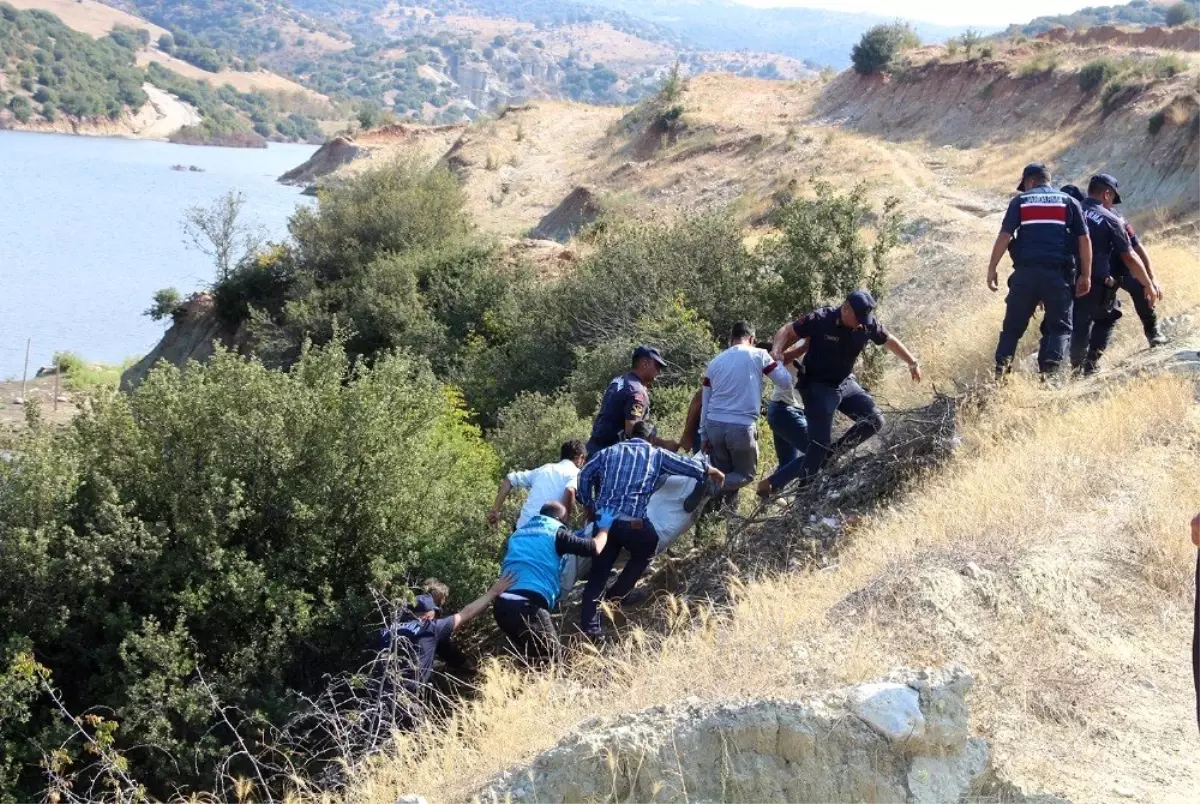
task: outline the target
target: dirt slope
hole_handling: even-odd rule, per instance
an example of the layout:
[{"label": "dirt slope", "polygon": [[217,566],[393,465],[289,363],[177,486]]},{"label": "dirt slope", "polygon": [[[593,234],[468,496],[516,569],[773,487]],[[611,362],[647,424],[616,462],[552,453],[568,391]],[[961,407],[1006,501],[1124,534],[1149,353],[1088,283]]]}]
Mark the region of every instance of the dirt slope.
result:
[{"label": "dirt slope", "polygon": [[[478,698],[443,730],[425,734],[358,778],[349,800],[388,800],[413,791],[434,800],[462,800],[491,776],[530,760],[588,717],[616,715],[685,698],[792,697],[878,675],[893,667],[961,661],[978,674],[978,734],[993,741],[999,766],[1017,783],[1082,802],[1191,802],[1200,786],[1200,762],[1187,664],[1194,555],[1185,531],[1200,495],[1195,469],[1200,433],[1195,377],[1200,375],[1200,255],[1195,58],[1182,54],[1183,74],[1138,79],[1142,88],[1104,109],[1103,92],[1081,92],[1077,67],[1102,55],[1157,64],[1162,52],[1028,46],[980,63],[930,52],[888,82],[844,75],[831,82],[766,82],[719,76],[692,78],[679,100],[684,112],[673,124],[622,124],[619,112],[543,102],[461,132],[444,157],[463,178],[473,211],[486,229],[501,235],[525,232],[580,186],[605,208],[639,216],[671,216],[710,206],[730,206],[747,222],[763,221],[776,196],[803,192],[814,175],[845,187],[865,179],[873,197],[898,196],[908,221],[881,314],[922,357],[927,382],[916,387],[894,368],[874,390],[895,408],[928,403],[930,386],[952,390],[989,372],[1004,299],[983,287],[987,255],[1023,163],[1043,157],[1062,180],[1082,181],[1102,166],[1117,174],[1167,295],[1159,309],[1173,346],[1150,352],[1135,320],[1121,322],[1105,376],[1059,388],[1018,379],[963,416],[957,456],[894,503],[858,521],[835,565],[768,579],[732,567],[731,606],[712,612],[700,601],[675,600],[630,620],[627,642],[551,674],[530,677],[509,666],[490,667]],[[406,143],[376,140],[372,160],[407,151]],[[1026,63],[1047,56],[1058,61],[1054,71],[1030,71]],[[1152,136],[1147,119],[1162,109],[1164,125]],[[1036,345],[1027,335],[1019,354],[1026,365]]]}]

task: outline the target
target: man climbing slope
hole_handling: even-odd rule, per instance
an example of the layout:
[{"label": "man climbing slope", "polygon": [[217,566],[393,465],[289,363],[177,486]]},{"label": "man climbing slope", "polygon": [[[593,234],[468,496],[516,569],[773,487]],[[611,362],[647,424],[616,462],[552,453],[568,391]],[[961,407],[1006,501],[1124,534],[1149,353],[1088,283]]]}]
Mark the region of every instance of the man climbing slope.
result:
[{"label": "man climbing slope", "polygon": [[[631,370],[624,375],[614,378],[606,388],[587,446],[589,458],[601,450],[617,443],[622,437],[630,434],[634,424],[647,418],[650,411],[650,387],[667,364],[657,349],[642,344],[633,350]],[[652,443],[674,451],[678,448],[677,442],[662,440],[652,436]]]},{"label": "man climbing slope", "polygon": [[[633,424],[629,438],[592,456],[580,473],[578,495],[580,503],[594,512],[611,512],[614,517],[606,546],[593,562],[583,594],[581,628],[587,635],[596,636],[602,632],[598,609],[602,597],[625,600],[648,565],[658,545],[658,535],[646,515],[650,497],[664,475],[681,475],[700,481],[708,476],[717,484],[724,482],[724,474],[703,459],[686,458],[651,444],[649,427],[643,420]],[[605,592],[609,575],[622,549],[630,553],[625,567],[611,587]],[[705,489],[704,484],[699,484],[696,489]]]},{"label": "man climbing slope", "polygon": [[731,497],[736,497],[737,491],[755,480],[758,462],[757,425],[762,405],[763,378],[768,376],[778,389],[792,388],[792,378],[782,362],[774,359],[767,351],[754,346],[754,328],[743,320],[732,327],[729,338],[729,346],[708,364],[702,380],[701,440],[714,465],[725,474],[725,491]]},{"label": "man climbing slope", "polygon": [[[919,362],[899,340],[890,334],[874,316],[875,300],[867,290],[855,290],[840,307],[824,307],[782,327],[775,335],[772,353],[781,357],[799,338],[807,341],[808,349],[797,384],[803,402],[809,442],[805,452],[759,483],[757,490],[760,496],[766,496],[796,480],[804,480],[816,474],[836,449],[849,449],[871,437],[883,427],[884,417],[873,400],[852,376],[855,363],[868,342],[883,346],[908,363],[913,380],[919,382],[921,378]],[[837,410],[851,418],[855,423],[836,444],[832,443],[833,418]]]},{"label": "man climbing slope", "polygon": [[1156,293],[1144,267],[1133,253],[1126,229],[1120,218],[1107,207],[1121,203],[1117,180],[1109,174],[1097,174],[1090,179],[1083,206],[1088,228],[1091,254],[1090,271],[1086,262],[1081,261],[1085,273],[1090,273],[1090,290],[1075,302],[1070,343],[1071,368],[1087,376],[1099,370],[1101,357],[1109,344],[1113,330],[1122,313],[1116,298],[1118,278],[1111,276],[1112,259],[1119,259],[1140,285],[1147,304],[1152,308],[1157,300]]}]

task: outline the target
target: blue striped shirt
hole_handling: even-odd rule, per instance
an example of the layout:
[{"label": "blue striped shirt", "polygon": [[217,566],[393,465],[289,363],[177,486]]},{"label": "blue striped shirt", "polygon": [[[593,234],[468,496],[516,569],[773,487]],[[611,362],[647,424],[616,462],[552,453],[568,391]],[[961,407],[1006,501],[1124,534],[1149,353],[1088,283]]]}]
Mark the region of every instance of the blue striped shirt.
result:
[{"label": "blue striped shirt", "polygon": [[645,517],[649,499],[662,475],[678,475],[703,480],[707,470],[707,462],[702,459],[687,458],[654,446],[641,439],[629,439],[602,450],[582,468],[578,481],[578,500],[594,511],[608,510],[616,515],[639,520]]}]

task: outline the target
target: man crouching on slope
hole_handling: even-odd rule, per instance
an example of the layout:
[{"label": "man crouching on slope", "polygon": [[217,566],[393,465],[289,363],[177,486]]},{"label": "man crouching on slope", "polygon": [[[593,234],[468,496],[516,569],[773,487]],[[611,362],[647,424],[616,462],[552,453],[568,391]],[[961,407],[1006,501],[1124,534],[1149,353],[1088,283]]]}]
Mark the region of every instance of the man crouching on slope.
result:
[{"label": "man crouching on slope", "polygon": [[[803,454],[781,467],[757,485],[758,495],[766,496],[796,480],[805,480],[818,473],[835,449],[850,449],[876,434],[883,426],[884,418],[873,399],[858,383],[852,374],[855,363],[868,341],[885,347],[908,363],[913,381],[921,380],[920,364],[904,345],[887,331],[874,315],[875,301],[868,291],[859,289],[851,293],[840,307],[824,307],[783,326],[775,336],[772,353],[777,359],[799,339],[807,340],[808,350],[797,379],[797,389],[803,402],[807,426],[808,446]],[[833,416],[839,410],[855,422],[836,444],[832,444]]]}]

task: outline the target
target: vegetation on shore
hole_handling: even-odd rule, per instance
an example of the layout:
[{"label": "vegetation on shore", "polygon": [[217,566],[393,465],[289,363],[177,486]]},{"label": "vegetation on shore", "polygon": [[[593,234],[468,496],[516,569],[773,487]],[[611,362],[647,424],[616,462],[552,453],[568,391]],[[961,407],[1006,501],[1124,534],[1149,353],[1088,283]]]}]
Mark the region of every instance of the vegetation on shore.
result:
[{"label": "vegetation on shore", "polygon": [[[11,625],[0,655],[1,738],[8,744],[0,788],[22,800],[55,785],[125,784],[117,770],[155,795],[211,789],[217,775],[249,772],[236,754],[243,742],[256,757],[278,749],[287,724],[336,672],[361,666],[374,642],[376,595],[402,599],[408,586],[433,573],[451,584],[456,604],[474,595],[496,573],[498,540],[483,518],[500,469],[550,459],[567,432],[578,438],[610,377],[626,369],[632,344],[644,340],[658,344],[673,363],[655,393],[655,413],[664,429],[678,429],[697,376],[734,319],[766,310],[779,317],[867,282],[880,292],[899,221],[893,208],[873,209],[860,194],[821,188],[815,198],[789,202],[779,238],[749,251],[734,220],[719,213],[667,225],[606,218],[590,233],[596,253],[550,284],[536,282],[531,267],[513,264],[473,230],[459,186],[449,172],[401,163],[365,173],[292,217],[290,240],[252,252],[214,288],[219,316],[251,328],[255,358],[219,353],[208,366],[160,367],[130,396],[102,392],[65,431],[33,423],[0,471],[0,597],[0,613]],[[316,757],[301,740],[289,744],[289,761],[313,779],[346,757]],[[89,739],[99,739],[112,761],[88,762]],[[164,314],[178,297],[164,292],[151,309]],[[97,712],[96,719],[64,720],[59,706],[72,713]],[[827,244],[847,243],[846,256],[833,261]],[[58,746],[44,768],[39,746]],[[809,283],[793,281],[807,265]]]},{"label": "vegetation on shore", "polygon": [[126,113],[136,113],[150,100],[142,87],[147,81],[197,108],[202,122],[177,134],[176,141],[198,144],[262,145],[265,139],[318,142],[324,138],[315,121],[294,109],[288,98],[258,92],[242,93],[227,85],[215,88],[205,82],[184,77],[153,62],[145,70],[136,64],[135,52],[148,45],[148,32],[119,27],[99,39],[71,30],[50,12],[39,10],[22,11],[0,1],[0,71],[6,76],[6,90],[0,90],[0,112],[20,124],[52,123],[64,116],[82,122],[99,119],[118,120]]}]

